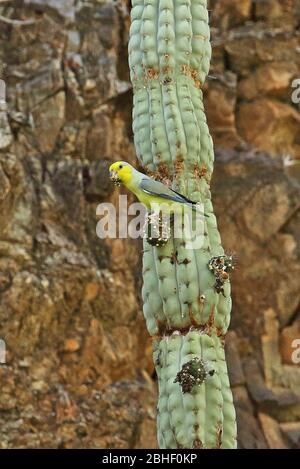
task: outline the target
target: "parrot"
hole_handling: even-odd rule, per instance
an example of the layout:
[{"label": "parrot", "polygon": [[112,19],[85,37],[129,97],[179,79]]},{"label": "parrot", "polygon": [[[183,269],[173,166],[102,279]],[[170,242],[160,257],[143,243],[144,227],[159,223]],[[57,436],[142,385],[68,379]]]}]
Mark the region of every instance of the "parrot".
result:
[{"label": "parrot", "polygon": [[[159,206],[169,207],[171,211],[175,211],[185,205],[196,211],[198,207],[196,203],[162,183],[138,171],[128,163],[123,161],[118,161],[110,165],[109,170],[110,180],[116,185],[120,185],[121,183],[137,197],[140,202],[145,205],[147,209],[151,209],[154,205]],[[205,213],[204,216],[208,216]]]}]

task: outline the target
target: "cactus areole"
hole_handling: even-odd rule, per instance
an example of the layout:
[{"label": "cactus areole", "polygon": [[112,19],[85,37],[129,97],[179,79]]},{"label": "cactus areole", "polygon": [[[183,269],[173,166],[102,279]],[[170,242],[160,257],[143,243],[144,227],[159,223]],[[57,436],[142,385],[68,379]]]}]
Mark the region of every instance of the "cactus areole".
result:
[{"label": "cactus areole", "polygon": [[196,202],[201,202],[208,217],[205,221],[204,238],[201,248],[187,249],[184,239],[178,239],[171,236],[166,243],[150,243],[144,240],[143,268],[143,311],[149,333],[153,338],[154,348],[154,361],[158,378],[159,393],[157,411],[158,444],[160,448],[236,448],[236,418],[224,354],[224,338],[230,322],[231,303],[229,273],[230,269],[230,260],[223,250],[211,201],[210,188],[214,157],[213,144],[207,124],[203,105],[202,86],[209,70],[211,51],[207,4],[206,0],[132,0],[129,58],[130,71],[134,94],[133,119],[134,141],[137,155],[145,171],[171,184],[173,188]]}]

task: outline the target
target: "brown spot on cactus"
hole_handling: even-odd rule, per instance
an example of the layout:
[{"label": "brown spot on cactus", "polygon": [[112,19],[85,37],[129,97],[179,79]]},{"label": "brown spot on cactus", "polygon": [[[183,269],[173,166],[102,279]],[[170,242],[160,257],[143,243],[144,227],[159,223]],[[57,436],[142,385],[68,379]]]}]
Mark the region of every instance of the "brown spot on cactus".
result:
[{"label": "brown spot on cactus", "polygon": [[222,439],[222,432],[223,434],[222,428],[222,424],[220,423],[218,428],[217,431],[217,437],[216,448],[220,449],[219,448],[221,447]]},{"label": "brown spot on cactus", "polygon": [[173,82],[171,81],[173,81],[171,77],[167,76],[167,77],[163,79],[162,83],[163,85],[167,85],[171,83]]},{"label": "brown spot on cactus", "polygon": [[[182,155],[178,154],[176,157],[174,164],[174,168],[176,176],[178,177],[182,172],[184,168],[184,161],[182,157]],[[180,148],[180,142],[177,142],[176,145],[177,147],[177,143]]]},{"label": "brown spot on cactus", "polygon": [[[185,238],[168,243],[159,252],[163,257],[157,258],[158,252],[151,249],[145,253],[143,261],[153,275],[144,276],[144,289],[152,293],[148,298],[144,295],[144,312],[150,334],[155,337],[164,359],[162,366],[157,367],[159,387],[160,411],[158,417],[158,428],[159,444],[161,448],[197,448],[236,447],[234,410],[228,385],[223,343],[230,315],[230,302],[217,301],[214,284],[207,269],[207,252],[222,252],[215,219],[212,215],[205,225],[205,248],[191,251]],[[134,94],[134,125],[135,141],[142,163],[152,169],[149,175],[171,187],[181,188],[189,199],[198,191],[198,199],[211,206],[209,185],[214,159],[212,143],[203,110],[202,93],[198,91],[207,76],[211,50],[205,2],[193,0],[194,8],[187,8],[183,19],[175,13],[176,8],[185,7],[184,0],[176,0],[163,9],[149,8],[143,0],[136,0],[133,10],[135,21],[142,23],[146,13],[156,26],[153,31],[149,28],[150,41],[143,40],[141,36],[142,27],[131,30],[130,47],[130,63],[136,68],[132,77]],[[192,363],[190,371],[188,364],[192,357],[200,357],[215,365],[219,371],[213,379],[203,379],[206,372],[204,362],[199,361],[196,375]],[[195,414],[195,434],[192,430],[181,393],[189,392]],[[178,363],[186,363],[176,377],[180,385],[175,386],[166,394],[169,371],[174,370]],[[198,47],[181,48],[187,39],[195,36],[199,38]],[[228,282],[228,271],[222,272],[222,282]],[[145,89],[146,80],[157,80]],[[146,45],[148,50],[144,55],[142,50]],[[176,418],[172,418],[172,412],[176,412]],[[206,298],[200,296],[204,290]],[[200,65],[191,67],[188,63]],[[163,29],[168,23],[167,32]],[[165,258],[170,261],[161,262]]]},{"label": "brown spot on cactus", "polygon": [[199,299],[200,302],[203,303],[204,303],[206,298],[204,294],[202,294]]},{"label": "brown spot on cactus", "polygon": [[193,444],[193,448],[196,449],[203,449],[203,444],[201,440],[197,438],[197,439],[194,440]]},{"label": "brown spot on cactus", "polygon": [[[192,326],[190,326],[188,330],[202,330],[202,326],[198,323],[193,312],[193,308],[192,304],[187,302],[187,303],[184,304],[188,304],[188,311],[190,322]],[[181,328],[180,330],[182,331]]]},{"label": "brown spot on cactus", "polygon": [[159,351],[155,360],[155,365],[157,366],[161,366],[161,351]]},{"label": "brown spot on cactus", "polygon": [[171,187],[170,171],[168,166],[164,163],[160,163],[157,165],[157,169],[156,171],[152,171],[148,169],[146,169],[146,174],[151,177]]},{"label": "brown spot on cactus", "polygon": [[211,329],[213,326],[214,328],[215,316],[215,305],[212,305],[209,316],[207,323],[208,327]]},{"label": "brown spot on cactus", "polygon": [[178,262],[178,257],[177,259],[178,254],[177,250],[176,252],[172,252],[170,259],[171,264],[174,264]]}]

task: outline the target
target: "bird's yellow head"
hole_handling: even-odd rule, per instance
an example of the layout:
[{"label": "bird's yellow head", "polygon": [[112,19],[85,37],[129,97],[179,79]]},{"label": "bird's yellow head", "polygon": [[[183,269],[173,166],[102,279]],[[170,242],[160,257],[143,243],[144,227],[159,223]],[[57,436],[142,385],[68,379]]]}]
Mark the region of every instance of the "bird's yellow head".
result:
[{"label": "bird's yellow head", "polygon": [[122,182],[122,184],[127,185],[130,181],[132,177],[132,168],[128,163],[121,161],[120,161],[113,163],[109,168],[110,178],[113,183],[119,186]]}]

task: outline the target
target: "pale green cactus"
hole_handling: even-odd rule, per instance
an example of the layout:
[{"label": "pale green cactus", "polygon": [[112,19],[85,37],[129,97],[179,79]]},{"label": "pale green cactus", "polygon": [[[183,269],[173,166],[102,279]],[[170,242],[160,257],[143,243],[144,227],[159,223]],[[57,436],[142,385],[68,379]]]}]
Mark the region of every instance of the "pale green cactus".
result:
[{"label": "pale green cactus", "polygon": [[[201,202],[208,217],[205,221],[204,240],[202,247],[194,250],[187,249],[184,239],[171,239],[162,247],[153,247],[144,241],[143,276],[144,280],[143,289],[144,313],[148,330],[154,338],[154,358],[159,384],[158,421],[158,439],[160,448],[236,448],[236,423],[224,352],[224,337],[230,321],[231,301],[228,274],[231,269],[231,258],[225,257],[213,210],[209,188],[213,167],[213,144],[206,121],[201,90],[209,69],[211,52],[207,5],[206,0],[132,0],[131,25],[129,47],[129,64],[134,93],[133,125],[135,145],[138,157],[146,172],[172,183],[172,187],[196,202]],[[197,362],[199,376],[195,375]]]}]

